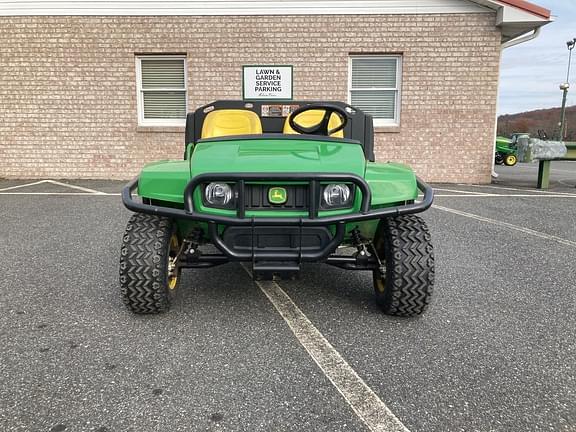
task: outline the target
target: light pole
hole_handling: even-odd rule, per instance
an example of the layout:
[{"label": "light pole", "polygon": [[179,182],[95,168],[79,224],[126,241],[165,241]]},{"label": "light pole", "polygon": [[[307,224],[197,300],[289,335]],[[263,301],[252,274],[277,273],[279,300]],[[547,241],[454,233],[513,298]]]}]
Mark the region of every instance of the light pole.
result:
[{"label": "light pole", "polygon": [[565,115],[566,105],[568,90],[570,86],[569,81],[570,75],[571,59],[572,51],[576,44],[576,37],[572,40],[567,42],[567,46],[569,51],[569,58],[567,75],[566,82],[560,85],[560,90],[564,91],[563,92],[563,96],[561,112],[560,133],[560,141],[564,141],[565,121]]}]

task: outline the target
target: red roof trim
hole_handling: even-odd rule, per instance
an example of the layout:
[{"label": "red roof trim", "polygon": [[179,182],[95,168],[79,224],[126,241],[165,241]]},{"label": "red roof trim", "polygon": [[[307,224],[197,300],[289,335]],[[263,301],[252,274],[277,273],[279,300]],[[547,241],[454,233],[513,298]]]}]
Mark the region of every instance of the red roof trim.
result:
[{"label": "red roof trim", "polygon": [[539,16],[548,20],[550,19],[551,15],[551,11],[547,9],[534,4],[524,0],[497,0],[500,2],[526,11]]}]

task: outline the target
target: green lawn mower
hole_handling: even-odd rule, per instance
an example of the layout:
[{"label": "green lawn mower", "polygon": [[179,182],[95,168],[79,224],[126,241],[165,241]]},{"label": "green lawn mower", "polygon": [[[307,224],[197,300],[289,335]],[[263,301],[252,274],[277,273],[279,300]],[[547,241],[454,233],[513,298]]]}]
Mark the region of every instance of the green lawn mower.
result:
[{"label": "green lawn mower", "polygon": [[516,142],[514,139],[510,139],[503,137],[497,137],[496,141],[495,164],[500,165],[513,166],[517,164],[518,160],[517,155]]},{"label": "green lawn mower", "polygon": [[124,302],[133,312],[145,314],[167,311],[182,282],[182,269],[208,269],[231,262],[247,262],[254,278],[291,277],[299,271],[303,263],[322,263],[348,270],[372,271],[376,301],[385,313],[397,316],[414,316],[423,313],[430,302],[434,283],[434,257],[430,234],[424,220],[416,215],[432,206],[433,190],[406,166],[396,163],[375,163],[373,117],[343,102],[314,102],[216,101],[187,115],[184,159],[150,163],[122,191],[124,206],[135,212],[128,222],[123,239],[120,262],[120,284]]}]

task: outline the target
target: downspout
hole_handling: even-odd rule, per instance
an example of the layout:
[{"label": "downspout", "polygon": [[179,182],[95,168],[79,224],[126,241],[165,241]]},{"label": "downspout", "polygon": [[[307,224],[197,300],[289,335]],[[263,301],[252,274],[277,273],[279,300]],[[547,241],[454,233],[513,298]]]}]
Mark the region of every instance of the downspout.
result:
[{"label": "downspout", "polygon": [[[501,70],[502,56],[502,51],[505,49],[530,41],[538,37],[541,31],[541,27],[538,27],[532,32],[503,43],[501,44],[501,48],[500,63],[499,70]],[[496,106],[496,115],[493,144],[494,146],[493,150],[492,169],[492,177],[497,179],[498,175],[495,171],[495,164],[494,155],[496,152],[496,144],[498,121],[498,111],[500,88],[500,82],[499,82],[497,91]]]},{"label": "downspout", "polygon": [[501,45],[502,50],[532,40],[538,37],[541,31],[541,27],[537,27],[533,32],[511,40],[506,42]]}]

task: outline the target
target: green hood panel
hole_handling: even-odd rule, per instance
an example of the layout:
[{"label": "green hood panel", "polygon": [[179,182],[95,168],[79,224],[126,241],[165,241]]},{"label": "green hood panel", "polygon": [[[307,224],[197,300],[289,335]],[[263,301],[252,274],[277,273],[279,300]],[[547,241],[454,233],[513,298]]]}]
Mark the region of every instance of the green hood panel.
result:
[{"label": "green hood panel", "polygon": [[192,177],[203,173],[250,172],[273,172],[277,173],[296,172],[351,173],[364,176],[365,161],[361,145],[349,143],[327,142],[309,140],[285,139],[257,139],[255,140],[229,140],[218,142],[202,142],[197,145],[192,156],[191,167]]}]

